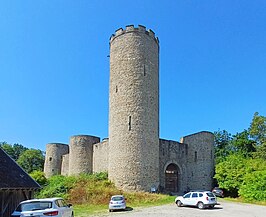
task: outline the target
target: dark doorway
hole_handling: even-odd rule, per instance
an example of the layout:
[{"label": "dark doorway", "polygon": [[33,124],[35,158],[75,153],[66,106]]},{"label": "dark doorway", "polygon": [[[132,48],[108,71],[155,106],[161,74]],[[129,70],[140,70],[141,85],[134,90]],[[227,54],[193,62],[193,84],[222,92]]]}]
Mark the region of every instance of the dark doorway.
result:
[{"label": "dark doorway", "polygon": [[178,169],[177,165],[173,164],[169,164],[166,169],[165,174],[165,190],[168,192],[178,192]]}]

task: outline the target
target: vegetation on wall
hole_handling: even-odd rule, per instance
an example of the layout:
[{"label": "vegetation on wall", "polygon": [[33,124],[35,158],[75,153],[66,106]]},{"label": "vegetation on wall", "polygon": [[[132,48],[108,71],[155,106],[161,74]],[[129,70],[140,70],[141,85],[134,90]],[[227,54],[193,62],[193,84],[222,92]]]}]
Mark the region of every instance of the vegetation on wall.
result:
[{"label": "vegetation on wall", "polygon": [[217,181],[219,186],[227,191],[229,196],[234,196],[232,197],[241,196],[244,200],[251,201],[249,200],[266,201],[266,117],[260,115],[256,112],[253,117],[250,127],[242,132],[232,135],[224,130],[215,132],[215,147],[216,171],[215,178]]}]

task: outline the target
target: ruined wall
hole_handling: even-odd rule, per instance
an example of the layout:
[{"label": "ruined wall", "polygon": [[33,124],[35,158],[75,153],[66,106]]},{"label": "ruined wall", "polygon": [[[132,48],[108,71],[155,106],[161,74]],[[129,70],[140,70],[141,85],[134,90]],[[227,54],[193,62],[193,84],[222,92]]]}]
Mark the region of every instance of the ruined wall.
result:
[{"label": "ruined wall", "polygon": [[205,131],[186,136],[181,139],[181,142],[188,144],[188,172],[187,176],[189,181],[188,186],[190,190],[200,189],[203,190],[211,190],[213,186],[214,166],[214,135],[209,132]]},{"label": "ruined wall", "polygon": [[59,143],[50,143],[46,145],[46,152],[45,159],[44,170],[45,176],[49,178],[50,176],[61,174],[62,156],[69,153],[69,146],[65,144]]},{"label": "ruined wall", "polygon": [[143,26],[139,26],[135,29],[133,25],[127,26],[125,30],[119,28],[110,39],[110,72],[109,95],[109,179],[113,181],[119,188],[130,191],[149,191],[151,186],[159,182],[159,43],[152,30],[148,30]]},{"label": "ruined wall", "polygon": [[84,135],[78,135],[76,136],[72,136],[70,139],[69,161],[69,175],[74,175],[84,173],[92,173],[92,169],[93,161],[92,163],[93,157],[93,144],[101,142],[99,137]]},{"label": "ruined wall", "polygon": [[109,146],[108,139],[105,139],[101,142],[93,145],[93,173],[104,172],[104,171],[108,171],[108,160]]},{"label": "ruined wall", "polygon": [[160,164],[159,162],[160,168],[160,185],[163,191],[165,187],[165,171],[168,165],[172,164],[172,163],[178,166],[178,192],[182,192],[186,191],[187,187],[187,160],[188,148],[187,144],[183,144],[175,141],[161,139],[159,140],[160,148]]}]

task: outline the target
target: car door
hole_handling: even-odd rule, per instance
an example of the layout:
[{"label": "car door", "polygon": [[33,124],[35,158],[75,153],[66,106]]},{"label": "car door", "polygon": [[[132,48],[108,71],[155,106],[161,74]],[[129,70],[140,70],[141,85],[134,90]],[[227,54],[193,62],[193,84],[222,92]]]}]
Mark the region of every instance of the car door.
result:
[{"label": "car door", "polygon": [[188,193],[183,196],[183,201],[181,202],[185,205],[190,205],[191,203],[190,199],[191,201],[191,193]]},{"label": "car door", "polygon": [[193,192],[191,196],[190,205],[194,206],[197,205],[198,201],[198,193],[197,192]]}]

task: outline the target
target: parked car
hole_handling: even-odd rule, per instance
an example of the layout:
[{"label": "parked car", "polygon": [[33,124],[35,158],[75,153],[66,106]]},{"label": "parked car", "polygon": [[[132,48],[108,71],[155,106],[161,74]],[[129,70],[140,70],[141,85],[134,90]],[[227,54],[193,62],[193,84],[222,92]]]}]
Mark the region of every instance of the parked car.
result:
[{"label": "parked car", "polygon": [[195,206],[199,208],[199,209],[203,209],[207,207],[212,208],[217,204],[217,200],[215,195],[212,192],[208,191],[192,191],[185,194],[186,195],[176,197],[175,202],[176,203],[178,207],[185,206]]},{"label": "parked car", "polygon": [[115,195],[111,197],[109,204],[109,212],[112,212],[114,210],[125,210],[126,208],[126,200],[124,196],[122,195]]},{"label": "parked car", "polygon": [[217,187],[215,187],[214,189],[213,187],[212,194],[213,192],[215,196],[220,197],[224,197],[224,192],[221,188]]},{"label": "parked car", "polygon": [[49,216],[60,217],[74,217],[73,209],[71,204],[67,204],[62,198],[46,198],[44,199],[34,199],[23,201],[21,202],[11,216],[14,217],[29,217],[27,216],[34,217],[45,217]]}]

